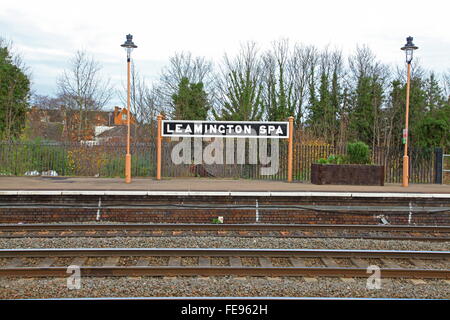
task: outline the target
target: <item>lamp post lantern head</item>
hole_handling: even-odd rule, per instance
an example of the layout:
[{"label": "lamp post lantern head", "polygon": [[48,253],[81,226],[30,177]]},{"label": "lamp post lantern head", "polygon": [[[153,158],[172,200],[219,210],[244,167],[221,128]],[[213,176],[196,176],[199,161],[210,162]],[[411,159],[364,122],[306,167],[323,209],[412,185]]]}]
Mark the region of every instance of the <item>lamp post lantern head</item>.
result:
[{"label": "lamp post lantern head", "polygon": [[132,50],[136,48],[137,48],[137,44],[136,46],[133,41],[132,42],[133,37],[131,34],[127,34],[129,35],[126,35],[126,41],[120,46],[123,47],[127,52],[127,58],[130,59],[130,55]]},{"label": "lamp post lantern head", "polygon": [[413,51],[418,49],[418,47],[413,44],[413,37],[410,36],[406,38],[407,42],[401,49],[401,50],[405,51],[406,55],[406,61],[409,65],[411,63],[413,56]]}]

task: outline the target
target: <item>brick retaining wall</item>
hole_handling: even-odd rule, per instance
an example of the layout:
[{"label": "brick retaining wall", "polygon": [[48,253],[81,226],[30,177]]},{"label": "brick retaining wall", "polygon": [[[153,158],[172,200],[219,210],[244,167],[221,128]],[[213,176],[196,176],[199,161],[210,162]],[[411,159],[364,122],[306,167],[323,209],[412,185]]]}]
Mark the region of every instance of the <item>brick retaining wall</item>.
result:
[{"label": "brick retaining wall", "polygon": [[[211,223],[213,219],[219,216],[224,216],[224,223],[256,223],[256,215],[254,210],[220,210],[216,209],[202,210],[177,209],[168,211],[159,209],[149,210],[121,209],[103,209],[100,213],[100,221],[123,222],[130,222],[137,223],[141,222],[158,223]],[[284,211],[259,211],[259,222],[264,223],[335,224],[377,224],[381,223],[380,215],[382,215],[392,224],[407,225],[409,220],[409,213],[388,212],[378,213],[352,213],[334,212],[294,211],[288,210]],[[83,209],[0,209],[0,223],[37,223],[60,222],[95,222],[97,217],[97,210]],[[411,216],[411,224],[438,225],[450,225],[450,213],[416,213]]]},{"label": "brick retaining wall", "polygon": [[[394,198],[302,197],[209,197],[203,196],[190,197],[114,196],[25,196],[0,196],[0,223],[17,223],[82,222],[97,221],[98,210],[97,205],[101,197],[101,206],[112,206],[147,205],[147,208],[100,208],[99,221],[123,222],[184,223],[211,223],[213,219],[219,216],[224,216],[224,223],[256,223],[256,199],[259,206],[268,205],[275,207],[267,209],[259,208],[259,223],[295,223],[306,224],[310,223],[329,224],[379,224],[381,220],[380,216],[384,216],[391,224],[404,224],[450,225],[450,212],[445,210],[450,207],[450,199],[420,198],[416,199]],[[408,211],[398,211],[386,209],[391,206],[396,206],[416,208],[429,207],[442,208],[441,212],[428,213],[422,212],[414,212],[410,215]],[[309,208],[303,210],[291,209],[280,209],[282,205],[313,206],[340,206],[340,211],[319,211]],[[170,207],[171,204],[184,205],[210,205],[210,208],[190,208]],[[237,208],[218,208],[218,204],[231,206],[248,205],[247,209]],[[355,209],[354,206],[363,206],[370,210]],[[37,206],[34,208],[19,207],[22,205]],[[68,208],[57,207],[58,205],[73,206]],[[384,206],[384,211],[378,210]]]}]

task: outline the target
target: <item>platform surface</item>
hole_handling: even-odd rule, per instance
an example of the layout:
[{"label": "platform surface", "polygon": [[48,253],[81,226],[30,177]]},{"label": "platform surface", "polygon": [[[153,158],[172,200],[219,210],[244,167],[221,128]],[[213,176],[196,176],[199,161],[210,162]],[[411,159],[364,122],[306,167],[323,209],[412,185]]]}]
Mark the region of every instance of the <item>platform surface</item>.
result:
[{"label": "platform surface", "polygon": [[0,177],[0,190],[5,191],[11,190],[38,191],[40,190],[75,191],[81,190],[90,191],[199,191],[212,192],[216,191],[239,192],[354,192],[381,193],[404,193],[445,194],[450,194],[450,185],[424,184],[412,184],[408,187],[402,187],[401,184],[387,184],[384,186],[361,186],[339,185],[316,185],[307,183],[278,181],[249,180],[190,178],[181,178],[165,179],[158,181],[151,178],[134,178],[131,184],[126,184],[123,178],[90,178],[56,177]]}]

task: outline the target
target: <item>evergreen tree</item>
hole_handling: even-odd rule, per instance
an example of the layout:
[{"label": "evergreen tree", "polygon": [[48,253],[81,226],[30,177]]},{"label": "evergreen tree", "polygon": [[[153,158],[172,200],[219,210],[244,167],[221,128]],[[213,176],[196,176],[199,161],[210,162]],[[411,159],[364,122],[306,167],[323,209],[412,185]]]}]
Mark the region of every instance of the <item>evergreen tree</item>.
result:
[{"label": "evergreen tree", "polygon": [[[439,146],[448,148],[450,145],[450,106],[445,100],[442,90],[433,73],[424,81],[422,72],[418,72],[411,77],[410,95],[409,116],[409,142],[412,147],[432,147]],[[388,144],[401,145],[402,130],[405,126],[406,96],[406,81],[396,80],[392,84],[392,88],[390,94],[390,101],[388,110],[391,121],[387,123],[392,136]]]},{"label": "evergreen tree", "polygon": [[416,146],[423,147],[435,147],[439,146],[444,148],[449,151],[450,147],[450,105],[447,104],[441,109],[433,111],[426,115],[419,121],[415,127],[414,132],[414,141]]},{"label": "evergreen tree", "polygon": [[424,81],[418,77],[415,78],[414,99],[411,104],[414,122],[412,124],[411,140],[415,146],[424,147],[434,147],[438,146],[450,149],[450,103],[446,100],[442,90],[435,77],[434,73],[430,73],[430,76]]},{"label": "evergreen tree", "polygon": [[425,97],[426,107],[427,111],[432,111],[438,108],[440,108],[443,104],[445,99],[443,96],[443,92],[439,85],[439,84],[434,73],[435,72],[431,72],[429,77],[425,81],[424,85]]},{"label": "evergreen tree", "polygon": [[217,84],[219,93],[218,100],[220,104],[220,108],[213,110],[214,117],[219,120],[234,121],[254,121],[261,120],[264,112],[264,107],[262,101],[262,92],[263,88],[261,80],[261,62],[255,42],[249,42],[242,45],[238,55],[231,59],[225,54],[221,77],[218,78]]},{"label": "evergreen tree", "polygon": [[377,78],[373,76],[364,76],[360,78],[359,77],[356,88],[353,94],[353,104],[350,117],[350,130],[353,136],[353,139],[362,141],[369,145],[374,145],[375,139],[376,122],[379,116],[383,99],[383,89]]},{"label": "evergreen tree", "polygon": [[310,101],[309,110],[309,117],[308,119],[309,127],[315,137],[324,138],[327,143],[334,145],[340,139],[338,134],[343,134],[342,130],[344,127],[340,126],[338,122],[339,116],[343,116],[340,103],[342,99],[341,94],[340,81],[342,74],[342,54],[338,51],[330,52],[326,50],[320,55],[319,70],[320,76],[316,85],[314,75],[314,69],[311,67],[311,72],[309,96]]},{"label": "evergreen tree", "polygon": [[205,120],[207,117],[209,109],[209,105],[206,92],[204,91],[202,82],[196,83],[190,83],[187,77],[183,77],[180,82],[179,87],[177,93],[172,95],[172,101],[174,109],[174,119],[183,120]]},{"label": "evergreen tree", "polygon": [[397,80],[392,81],[390,89],[387,107],[384,112],[384,117],[386,122],[385,135],[385,140],[384,144],[388,146],[392,145],[397,146],[401,146],[402,142],[402,128],[404,127],[405,107],[405,87],[399,79],[395,79]]},{"label": "evergreen tree", "polygon": [[[266,84],[267,96],[269,97],[267,106],[268,118],[269,121],[285,121],[289,116],[293,114],[288,105],[287,97],[288,93],[287,92],[290,88],[285,88],[284,73],[283,66],[279,66],[278,80],[277,82],[276,76],[278,75],[274,74],[270,75],[270,80]],[[275,84],[278,82],[278,86]]]},{"label": "evergreen tree", "polygon": [[295,67],[299,65],[298,56],[294,58],[287,39],[272,42],[272,49],[267,51],[262,58],[263,66],[263,84],[264,88],[263,93],[263,97],[264,105],[267,111],[267,119],[270,121],[285,121],[288,117],[293,116],[298,108],[298,102],[299,98],[294,89],[296,82],[296,76],[299,71]]},{"label": "evergreen tree", "polygon": [[[417,141],[421,139],[418,135],[421,130],[416,130],[420,125],[421,121],[426,117],[428,113],[426,99],[426,93],[424,89],[425,82],[424,81],[421,74],[411,76],[410,94],[409,115],[409,139],[411,146],[415,146],[417,143]],[[405,125],[405,111],[403,111],[402,120],[402,129]],[[406,101],[406,83],[405,83],[402,90],[404,92],[403,95]]]},{"label": "evergreen tree", "polygon": [[337,70],[334,70],[331,83],[331,88],[329,100],[330,100],[330,108],[328,109],[328,113],[327,118],[330,125],[330,131],[329,135],[333,144],[337,142],[339,130],[339,122],[338,122],[341,106],[341,99],[340,86],[339,84]]},{"label": "evergreen tree", "polygon": [[226,100],[221,110],[221,115],[218,114],[213,111],[215,118],[218,119],[228,121],[254,121],[262,119],[263,109],[261,98],[262,85],[251,74],[250,70],[246,70],[243,72],[236,70],[232,70],[228,75],[227,87],[226,90]]},{"label": "evergreen tree", "polygon": [[322,136],[326,135],[325,129],[327,132],[327,118],[328,108],[330,108],[330,97],[328,87],[329,85],[327,76],[323,71],[320,78],[320,83],[318,93],[318,98],[315,97],[315,88],[311,87],[310,90],[310,112],[309,119],[310,127],[315,135],[316,136]]},{"label": "evergreen tree", "polygon": [[309,75],[308,84],[308,104],[309,114],[307,122],[309,129],[310,127],[314,134],[315,133],[314,131],[315,123],[319,120],[321,111],[320,113],[319,100],[317,99],[316,92],[316,85],[315,70],[314,66],[311,66]]},{"label": "evergreen tree", "polygon": [[18,136],[21,132],[25,124],[25,120],[26,112],[29,106],[30,82],[27,76],[21,68],[15,62],[9,51],[8,47],[3,45],[3,41],[0,41],[0,138],[5,139],[10,139]]}]

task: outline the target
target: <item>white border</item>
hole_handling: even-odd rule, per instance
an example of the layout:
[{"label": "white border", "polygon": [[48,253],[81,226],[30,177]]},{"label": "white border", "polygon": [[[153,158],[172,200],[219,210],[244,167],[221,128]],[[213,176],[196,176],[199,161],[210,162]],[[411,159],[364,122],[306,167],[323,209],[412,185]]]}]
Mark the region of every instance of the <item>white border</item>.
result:
[{"label": "white border", "polygon": [[[227,138],[258,138],[263,139],[261,138],[272,139],[289,139],[289,132],[290,122],[271,121],[267,122],[261,121],[210,121],[204,120],[206,121],[196,120],[162,120],[161,129],[161,137],[175,137],[210,138],[214,137]],[[257,136],[253,135],[249,136],[247,135],[243,136],[239,135],[197,135],[179,134],[170,135],[164,134],[164,124],[170,122],[176,122],[199,123],[215,123],[213,122],[222,123],[241,123],[246,124],[244,123],[261,124],[287,124],[287,136]]]},{"label": "white border", "polygon": [[450,194],[440,193],[412,193],[368,192],[304,192],[276,191],[278,192],[264,191],[259,192],[257,191],[248,192],[240,191],[138,191],[116,190],[62,190],[58,191],[54,190],[0,190],[0,195],[89,195],[98,196],[107,195],[153,196],[211,196],[215,197],[226,196],[255,197],[350,197],[357,198],[366,197],[373,198],[377,197],[398,198],[439,198],[450,199]]}]

